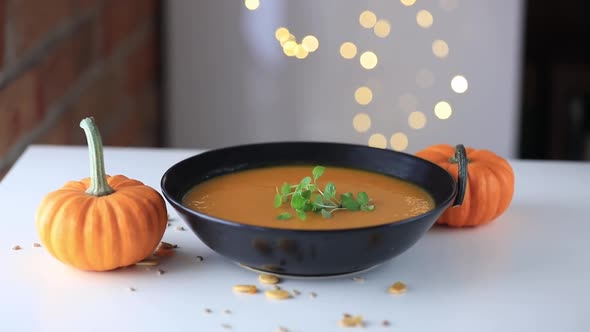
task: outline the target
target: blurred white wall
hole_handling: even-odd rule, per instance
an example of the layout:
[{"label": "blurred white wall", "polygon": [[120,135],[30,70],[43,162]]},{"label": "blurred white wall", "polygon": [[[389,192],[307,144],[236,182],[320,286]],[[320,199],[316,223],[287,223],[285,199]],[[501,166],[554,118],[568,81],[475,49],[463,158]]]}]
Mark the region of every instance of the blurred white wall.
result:
[{"label": "blurred white wall", "polygon": [[[244,1],[230,0],[206,1],[172,0],[167,2],[167,128],[169,146],[211,148],[252,142],[294,140],[338,141],[392,147],[392,134],[394,148],[412,153],[431,144],[442,143],[461,143],[478,148],[487,148],[507,157],[515,156],[519,115],[520,62],[523,0],[418,0],[410,6],[411,0],[321,0],[261,0],[257,9],[247,10]],[[274,33],[278,27],[287,27],[299,44],[305,35],[314,35],[319,41],[319,48],[302,59],[286,56]],[[371,10],[379,20],[387,20],[391,28],[388,37],[380,38],[372,30],[360,26],[359,17],[364,10]],[[378,64],[369,71],[361,66],[359,58],[365,50],[377,54]],[[438,119],[433,108],[440,100],[451,104],[452,114],[447,120]],[[367,106],[355,102],[355,91],[362,86],[368,87],[374,96]],[[450,82],[456,74],[467,78],[468,88],[463,94],[453,91]],[[344,59],[339,51],[343,42],[353,42],[359,50],[353,59]],[[426,9],[432,16],[432,25],[426,29],[417,23],[417,14]],[[448,56],[438,57],[433,52],[434,40],[443,40],[448,46]],[[356,115],[357,129],[353,124]]]}]

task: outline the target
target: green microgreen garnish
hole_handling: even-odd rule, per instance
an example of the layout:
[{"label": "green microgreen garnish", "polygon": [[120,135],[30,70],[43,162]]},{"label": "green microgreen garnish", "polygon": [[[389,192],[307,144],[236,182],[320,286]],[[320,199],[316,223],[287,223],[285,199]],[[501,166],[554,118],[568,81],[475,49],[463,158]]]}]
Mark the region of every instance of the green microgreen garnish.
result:
[{"label": "green microgreen garnish", "polygon": [[[322,192],[317,181],[324,173],[326,168],[322,166],[315,166],[312,171],[312,177],[306,176],[297,184],[283,183],[281,187],[276,187],[276,194],[274,200],[274,205],[277,209],[288,202],[299,219],[305,220],[308,212],[321,214],[325,218],[332,218],[332,214],[336,211],[340,210],[359,211],[373,211],[376,207],[370,203],[370,199],[366,192],[359,192],[355,198],[353,194],[349,192],[340,194],[339,199],[338,197],[335,184],[331,182],[326,183]],[[286,212],[282,212],[275,218],[279,220],[285,220],[293,218],[293,214]]]}]

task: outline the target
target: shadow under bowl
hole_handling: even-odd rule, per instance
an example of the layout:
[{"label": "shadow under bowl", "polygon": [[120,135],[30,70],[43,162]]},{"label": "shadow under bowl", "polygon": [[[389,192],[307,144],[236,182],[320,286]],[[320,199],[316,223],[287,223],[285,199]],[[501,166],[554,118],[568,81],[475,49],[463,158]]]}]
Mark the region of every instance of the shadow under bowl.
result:
[{"label": "shadow under bowl", "polygon": [[[178,162],[167,170],[160,181],[164,197],[185,221],[190,229],[211,249],[235,262],[259,271],[302,277],[336,276],[366,270],[383,263],[404,252],[417,242],[453,202],[457,191],[457,184],[450,174],[437,165],[410,154],[350,144],[322,142],[279,142],[243,145],[207,151]],[[433,210],[415,217],[382,225],[351,229],[335,230],[292,230],[254,226],[221,219],[187,208],[181,203],[185,194],[196,185],[211,178],[234,172],[261,167],[298,164],[347,167],[379,173],[409,181],[426,190],[434,198],[435,206]]]}]

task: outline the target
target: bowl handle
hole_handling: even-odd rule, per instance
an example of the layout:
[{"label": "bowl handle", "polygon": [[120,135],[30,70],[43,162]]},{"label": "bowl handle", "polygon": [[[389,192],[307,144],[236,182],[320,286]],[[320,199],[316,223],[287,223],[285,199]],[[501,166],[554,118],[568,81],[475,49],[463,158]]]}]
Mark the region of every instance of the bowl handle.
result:
[{"label": "bowl handle", "polygon": [[452,157],[453,161],[458,163],[458,189],[456,197],[453,206],[460,206],[463,202],[466,190],[466,186],[468,177],[468,166],[467,168],[468,161],[466,151],[464,145],[458,144],[455,148],[455,154],[453,158]]}]

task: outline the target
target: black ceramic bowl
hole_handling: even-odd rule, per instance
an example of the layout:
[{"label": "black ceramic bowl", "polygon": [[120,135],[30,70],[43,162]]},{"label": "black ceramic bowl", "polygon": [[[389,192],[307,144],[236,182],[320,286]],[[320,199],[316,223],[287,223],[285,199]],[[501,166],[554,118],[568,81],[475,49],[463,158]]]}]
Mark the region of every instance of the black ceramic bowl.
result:
[{"label": "black ceramic bowl", "polygon": [[[163,194],[167,200],[178,212],[192,230],[208,247],[235,262],[260,271],[297,276],[328,276],[353,273],[374,267],[402,253],[418,241],[457,196],[458,186],[448,172],[434,164],[409,154],[357,145],[334,143],[296,142],[280,142],[245,145],[207,151],[179,162],[166,171],[161,180]],[[348,167],[380,173],[409,181],[423,188],[431,194],[435,202],[435,209],[413,218],[378,226],[345,230],[288,230],[253,226],[220,219],[190,209],[182,205],[182,197],[195,185],[210,178],[238,171],[266,166],[301,164]]]}]

